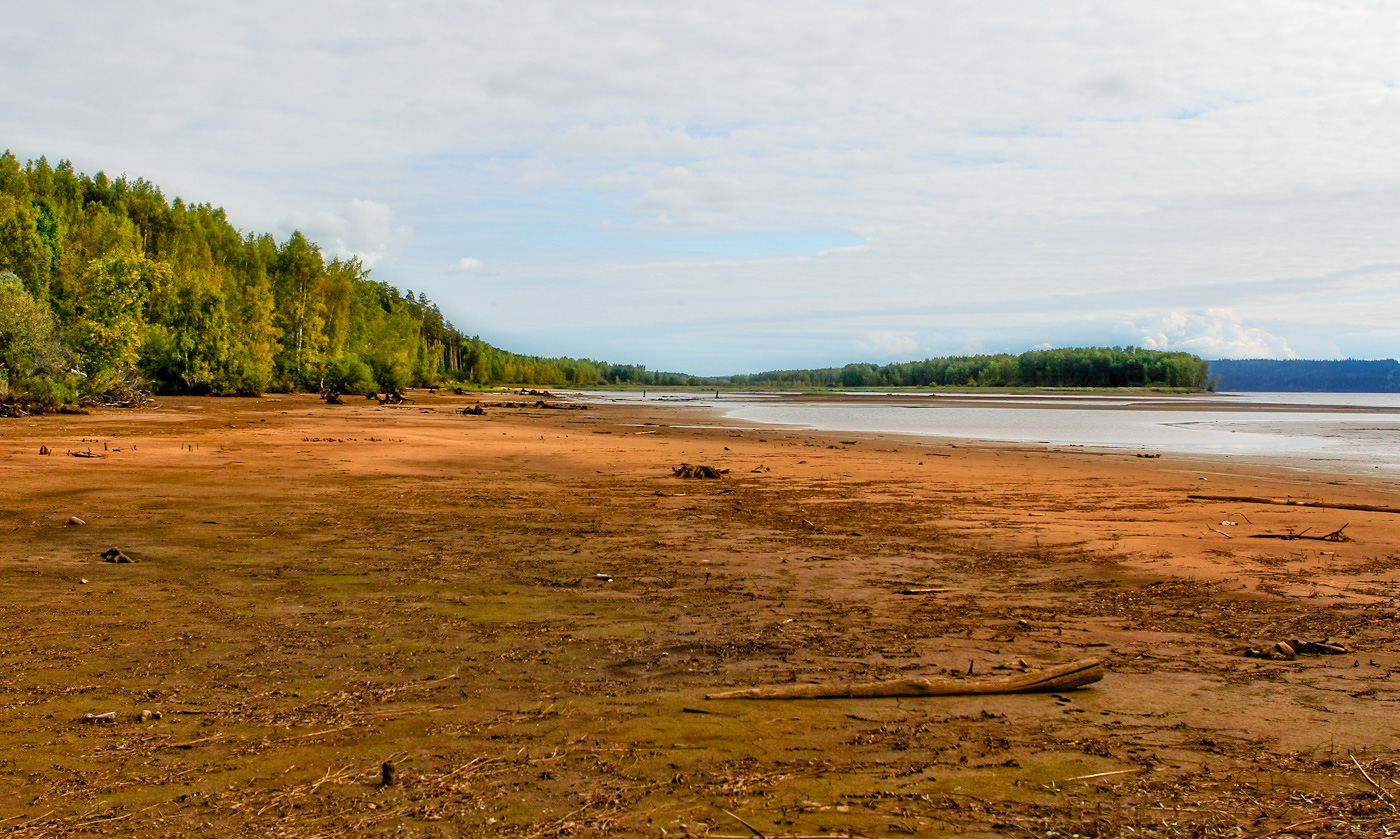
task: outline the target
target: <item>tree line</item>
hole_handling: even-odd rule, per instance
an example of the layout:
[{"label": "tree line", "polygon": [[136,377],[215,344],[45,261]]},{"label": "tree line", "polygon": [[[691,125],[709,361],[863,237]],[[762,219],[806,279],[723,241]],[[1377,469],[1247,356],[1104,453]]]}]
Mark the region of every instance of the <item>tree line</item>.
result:
[{"label": "tree line", "polygon": [[298,231],[279,243],[271,234],[242,233],[215,206],[167,200],[158,187],[146,180],[79,174],[67,160],[52,167],[44,157],[23,163],[8,151],[0,156],[0,400],[50,407],[77,400],[121,397],[146,386],[160,392],[232,395],[311,389],[370,392],[453,382],[481,386],[500,383],[584,385],[606,381],[633,370],[591,360],[517,355],[457,331],[428,298],[377,281],[357,259],[329,259]]},{"label": "tree line", "polygon": [[1204,389],[1210,386],[1209,363],[1193,354],[1142,349],[1130,346],[1071,348],[1030,351],[1018,355],[1004,354],[946,357],[883,365],[851,363],[839,368],[772,371],[728,377],[730,384],[749,387],[1010,387],[1093,388],[1154,387]]},{"label": "tree line", "polygon": [[167,393],[254,395],[267,391],[324,390],[371,392],[441,384],[583,386],[596,385],[742,387],[1040,386],[1105,387],[1138,386],[1202,387],[1207,376],[1206,363],[1191,355],[1134,349],[1094,348],[935,359],[891,365],[853,364],[840,368],[782,371],[724,377],[701,377],[587,359],[538,357],[510,353],[457,330],[428,298],[375,280],[358,259],[329,259],[299,231],[279,242],[270,234],[243,233],[231,224],[220,207],[168,199],[146,179],[80,174],[67,160],[53,166],[43,157],[22,163],[8,151],[0,156],[0,403],[50,408],[77,401],[126,400],[148,388]]},{"label": "tree line", "polygon": [[1218,389],[1230,391],[1339,392],[1400,392],[1400,363],[1393,359],[1368,360],[1236,359],[1210,361],[1211,373],[1219,379]]}]

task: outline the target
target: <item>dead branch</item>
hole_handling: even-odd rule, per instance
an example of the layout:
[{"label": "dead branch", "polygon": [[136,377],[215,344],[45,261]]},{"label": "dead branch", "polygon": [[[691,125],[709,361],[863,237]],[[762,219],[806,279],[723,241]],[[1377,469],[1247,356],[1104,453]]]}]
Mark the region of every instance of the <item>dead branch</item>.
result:
[{"label": "dead branch", "polygon": [[1260,538],[1290,540],[1304,539],[1309,540],[1335,542],[1347,542],[1353,540],[1342,531],[1349,525],[1345,524],[1336,530],[1326,534],[1311,536],[1305,535],[1312,527],[1306,528],[1302,531],[1283,534],[1255,534],[1250,538]]},{"label": "dead branch", "polygon": [[1246,496],[1188,494],[1187,499],[1202,501],[1220,501],[1302,507],[1353,510],[1359,511],[1400,514],[1400,508],[1375,505],[1334,502],[1307,501],[1288,498],[1277,498]]},{"label": "dead branch", "polygon": [[971,680],[946,678],[904,679],[865,683],[840,683],[828,685],[799,685],[752,688],[707,695],[707,699],[789,699],[858,698],[1009,694],[1048,692],[1070,690],[1100,681],[1105,673],[1099,659],[1085,659],[1041,671],[994,679]]}]

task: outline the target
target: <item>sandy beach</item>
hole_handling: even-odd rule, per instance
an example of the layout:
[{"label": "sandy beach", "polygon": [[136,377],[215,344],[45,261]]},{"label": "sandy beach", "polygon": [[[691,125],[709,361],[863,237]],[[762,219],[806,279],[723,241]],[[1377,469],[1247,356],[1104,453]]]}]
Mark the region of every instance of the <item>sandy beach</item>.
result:
[{"label": "sandy beach", "polygon": [[[158,408],[1,420],[0,614],[9,626],[0,669],[0,830],[15,836],[558,836],[1127,836],[1382,836],[1397,823],[1400,512],[1400,491],[1381,480],[1256,465],[884,436],[705,426],[671,405],[571,405],[533,396],[415,391],[411,405],[385,406],[356,398],[334,407],[308,395],[163,400]],[[1102,682],[1060,694],[782,701],[706,700],[707,694],[741,687],[940,676],[979,680],[1090,658],[1104,662]],[[1298,640],[1342,648],[1266,658],[1244,655]],[[729,471],[714,481],[673,476],[682,462]],[[1191,499],[1191,495],[1303,500],[1328,507]],[[134,562],[103,561],[114,547]]]}]

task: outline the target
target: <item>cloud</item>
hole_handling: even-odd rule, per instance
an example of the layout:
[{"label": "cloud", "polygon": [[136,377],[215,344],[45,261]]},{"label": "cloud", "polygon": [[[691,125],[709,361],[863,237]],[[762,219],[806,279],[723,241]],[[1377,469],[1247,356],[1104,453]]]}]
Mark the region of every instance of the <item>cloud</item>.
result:
[{"label": "cloud", "polygon": [[698,173],[690,168],[682,166],[665,169],[654,176],[650,188],[633,204],[636,209],[655,212],[663,222],[689,225],[710,226],[729,221],[745,209],[758,190],[755,183],[731,175]]},{"label": "cloud", "polygon": [[448,273],[461,274],[477,273],[484,270],[484,265],[481,260],[471,257],[464,257],[447,267]]},{"label": "cloud", "polygon": [[352,198],[341,214],[324,211],[308,214],[294,214],[283,226],[290,229],[299,229],[310,239],[320,245],[328,256],[341,259],[358,258],[366,268],[373,268],[382,263],[408,244],[412,237],[412,228],[393,224],[391,210],[387,205],[364,199]]},{"label": "cloud", "polygon": [[1145,323],[1130,327],[1140,333],[1140,346],[1148,349],[1190,352],[1208,359],[1273,358],[1297,358],[1298,354],[1292,350],[1285,339],[1258,328],[1245,326],[1237,313],[1224,309],[1211,309],[1194,313],[1171,312],[1151,318]]},{"label": "cloud", "polygon": [[916,335],[910,332],[896,331],[877,331],[866,334],[855,341],[856,351],[866,356],[873,356],[873,360],[883,361],[892,360],[904,361],[913,358],[918,351],[919,343]]},{"label": "cloud", "polygon": [[[658,4],[651,0],[444,3],[436,0],[324,3],[171,4],[168,0],[52,0],[9,8],[0,37],[0,76],[26,82],[0,86],[0,136],[19,157],[71,158],[80,170],[147,177],[169,194],[221,205],[245,231],[302,229],[332,256],[359,256],[385,281],[427,289],[463,329],[512,335],[524,352],[575,325],[577,341],[607,341],[606,355],[645,363],[657,341],[647,324],[676,323],[674,369],[707,367],[721,350],[754,365],[831,345],[828,355],[916,334],[921,353],[956,352],[969,341],[997,349],[1145,338],[1210,354],[1375,353],[1400,320],[1400,295],[1360,300],[1367,282],[1347,272],[1394,262],[1400,144],[1400,99],[1391,34],[1400,23],[1395,4],[1280,0],[1261,16],[1256,2],[925,4],[888,0],[714,0],[701,4]],[[848,230],[869,246],[729,254],[723,236],[826,236]],[[501,298],[446,277],[478,270],[461,253],[488,254]],[[706,238],[676,259],[668,237]],[[749,330],[751,322],[784,320],[782,335]],[[854,307],[862,322],[830,326]],[[1327,277],[1312,290],[1287,279]],[[1397,288],[1395,271],[1371,281]],[[581,344],[570,355],[601,354]]]}]

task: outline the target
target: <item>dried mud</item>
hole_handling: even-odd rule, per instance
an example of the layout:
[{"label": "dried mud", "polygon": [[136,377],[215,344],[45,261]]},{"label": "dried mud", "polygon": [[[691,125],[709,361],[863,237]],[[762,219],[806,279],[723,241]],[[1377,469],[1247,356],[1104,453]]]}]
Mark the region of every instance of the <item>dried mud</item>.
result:
[{"label": "dried mud", "polygon": [[[481,417],[458,413],[476,397],[422,393],[409,406],[325,405],[308,397],[170,400],[158,409],[5,420],[0,427],[0,615],[7,625],[0,670],[0,830],[14,836],[521,837],[680,836],[1392,836],[1397,828],[1397,592],[1400,588],[1400,515],[1186,500],[1195,491],[1396,504],[1396,488],[1381,482],[1177,460],[901,439],[710,427],[669,407],[595,406],[583,411],[489,407]],[[959,674],[990,675],[1098,656],[1110,672],[1095,686],[1066,694],[776,702],[704,700],[705,694],[742,686]],[[1241,652],[1296,638],[1342,642],[1348,654],[1267,661]],[[1251,535],[1345,526],[1350,542],[1258,540]],[[674,477],[682,462],[730,470],[715,481]],[[115,546],[136,562],[105,563],[100,553]]]}]

